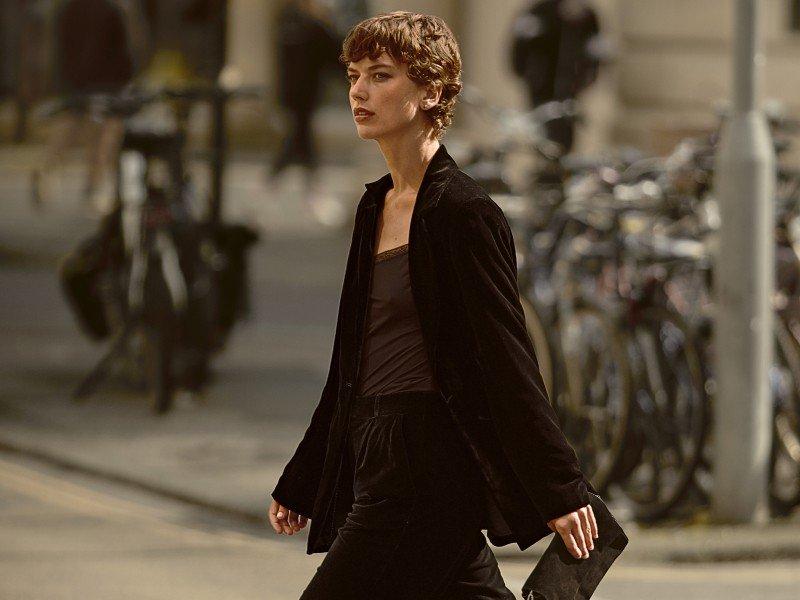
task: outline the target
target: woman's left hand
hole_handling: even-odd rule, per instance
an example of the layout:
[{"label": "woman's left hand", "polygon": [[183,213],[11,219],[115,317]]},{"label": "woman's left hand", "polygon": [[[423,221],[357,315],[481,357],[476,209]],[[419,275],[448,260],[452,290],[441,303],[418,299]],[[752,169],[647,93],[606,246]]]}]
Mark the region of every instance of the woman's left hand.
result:
[{"label": "woman's left hand", "polygon": [[597,538],[599,534],[596,520],[591,505],[587,505],[577,510],[547,522],[548,527],[561,536],[567,548],[575,558],[588,558],[590,550],[594,549],[593,540]]},{"label": "woman's left hand", "polygon": [[306,517],[283,506],[273,499],[269,508],[268,512],[270,523],[277,534],[281,534],[292,535],[305,527],[308,521]]}]

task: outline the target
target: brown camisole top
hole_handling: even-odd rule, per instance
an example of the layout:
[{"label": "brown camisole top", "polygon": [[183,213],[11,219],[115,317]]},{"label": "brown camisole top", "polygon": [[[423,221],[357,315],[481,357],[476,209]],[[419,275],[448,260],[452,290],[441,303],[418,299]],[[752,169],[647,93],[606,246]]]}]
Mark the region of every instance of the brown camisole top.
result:
[{"label": "brown camisole top", "polygon": [[357,390],[357,395],[385,394],[406,391],[439,391],[429,363],[411,290],[408,263],[408,244],[376,254],[373,266],[373,277]]}]

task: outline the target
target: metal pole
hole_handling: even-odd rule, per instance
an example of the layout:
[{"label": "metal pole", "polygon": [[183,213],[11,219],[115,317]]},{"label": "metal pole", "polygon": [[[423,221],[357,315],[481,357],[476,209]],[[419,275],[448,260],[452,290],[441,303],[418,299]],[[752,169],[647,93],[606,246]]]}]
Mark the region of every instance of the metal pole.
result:
[{"label": "metal pole", "polygon": [[767,519],[767,490],[772,411],[768,376],[773,350],[773,314],[770,300],[773,288],[774,245],[773,236],[773,201],[775,173],[774,149],[765,117],[757,108],[758,76],[763,57],[758,50],[759,4],[756,0],[736,0],[736,19],[734,61],[733,111],[722,132],[718,153],[714,185],[719,199],[722,225],[715,265],[715,292],[718,310],[715,326],[715,367],[718,382],[714,406],[714,486],[712,508],[715,519],[724,522],[758,522]]},{"label": "metal pole", "polygon": [[[214,94],[212,102],[212,150],[211,173],[211,188],[209,212],[209,221],[215,227],[220,224],[221,219],[223,195],[223,186],[227,146],[226,141],[226,113],[227,97],[221,90],[220,93]],[[228,24],[227,13],[227,2],[222,2],[216,5],[217,9],[216,15],[218,31],[216,54],[218,63],[215,67],[215,85],[220,85],[219,76],[226,63],[227,49],[227,28]]]}]

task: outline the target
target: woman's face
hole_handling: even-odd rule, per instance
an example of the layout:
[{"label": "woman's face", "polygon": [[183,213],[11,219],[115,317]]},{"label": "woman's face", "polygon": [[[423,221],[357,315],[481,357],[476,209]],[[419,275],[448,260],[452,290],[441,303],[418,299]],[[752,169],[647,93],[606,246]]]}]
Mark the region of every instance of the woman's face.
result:
[{"label": "woman's face", "polygon": [[[434,105],[437,99],[408,77],[406,63],[396,63],[390,55],[384,52],[376,60],[366,57],[357,62],[349,62],[347,76],[350,83],[349,99],[358,134],[363,139],[377,139],[393,137],[397,135],[420,130],[431,126],[431,121],[424,113],[423,106],[427,109]],[[370,112],[366,115],[359,114],[359,108]]]}]

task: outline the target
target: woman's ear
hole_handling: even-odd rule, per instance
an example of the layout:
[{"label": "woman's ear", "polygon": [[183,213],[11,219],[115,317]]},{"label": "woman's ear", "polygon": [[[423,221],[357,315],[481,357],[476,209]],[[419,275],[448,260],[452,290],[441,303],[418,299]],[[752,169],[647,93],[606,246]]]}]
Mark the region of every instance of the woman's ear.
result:
[{"label": "woman's ear", "polygon": [[441,96],[442,88],[441,82],[432,82],[426,86],[424,94],[420,102],[421,109],[426,111],[429,110],[438,104]]}]

